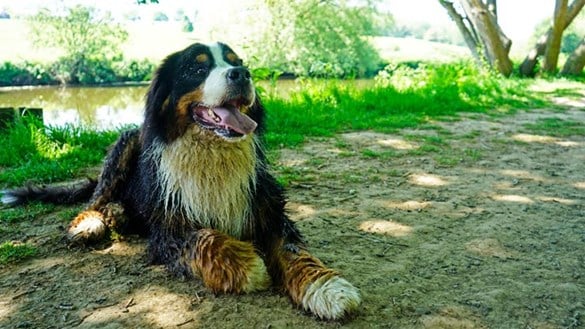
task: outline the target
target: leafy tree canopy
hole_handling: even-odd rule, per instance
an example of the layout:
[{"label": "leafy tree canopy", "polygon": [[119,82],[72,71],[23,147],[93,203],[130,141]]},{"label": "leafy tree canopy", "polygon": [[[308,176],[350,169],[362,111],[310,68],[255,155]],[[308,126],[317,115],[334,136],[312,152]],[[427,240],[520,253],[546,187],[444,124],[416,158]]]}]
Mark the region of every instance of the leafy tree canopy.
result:
[{"label": "leafy tree canopy", "polygon": [[255,22],[260,33],[252,37],[252,44],[257,45],[248,50],[255,66],[271,67],[281,71],[292,72],[299,75],[322,76],[362,76],[376,69],[380,61],[379,55],[368,41],[366,36],[374,35],[382,20],[375,7],[370,1],[352,1],[351,5],[344,0],[301,0],[292,2],[287,0],[264,0],[258,8],[263,18]]},{"label": "leafy tree canopy", "polygon": [[101,57],[112,58],[120,55],[120,46],[128,37],[127,32],[120,26],[114,23],[109,13],[101,14],[94,8],[79,5],[65,9],[64,15],[57,15],[46,9],[42,9],[35,15],[29,18],[32,40],[35,45],[41,47],[51,47],[62,49],[67,57]]}]

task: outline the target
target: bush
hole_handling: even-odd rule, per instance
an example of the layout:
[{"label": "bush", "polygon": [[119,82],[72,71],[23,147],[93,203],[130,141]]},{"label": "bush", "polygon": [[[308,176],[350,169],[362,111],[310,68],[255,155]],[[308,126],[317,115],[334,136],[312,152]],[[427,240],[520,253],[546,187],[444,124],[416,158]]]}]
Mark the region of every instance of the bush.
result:
[{"label": "bush", "polygon": [[251,36],[250,44],[252,45],[248,50],[252,66],[267,67],[301,76],[322,77],[361,77],[370,75],[377,69],[380,58],[373,46],[369,43],[366,37],[373,34],[375,29],[374,23],[378,14],[373,7],[368,6],[359,1],[351,4],[345,1],[331,2],[315,0],[290,1],[279,0],[268,2],[259,14],[266,18],[255,21],[250,29],[259,31]]},{"label": "bush", "polygon": [[155,64],[147,60],[122,60],[114,61],[98,60],[85,58],[76,60],[68,58],[61,58],[57,62],[50,64],[42,64],[30,62],[17,63],[5,62],[0,65],[0,86],[48,85],[61,83],[80,84],[84,85],[93,84],[105,84],[119,82],[138,82],[150,80],[155,68]]},{"label": "bush", "polygon": [[4,62],[0,67],[0,86],[12,86],[35,85],[40,85],[55,84],[57,81],[51,74],[48,66],[43,64],[30,62],[25,62],[16,64],[9,62]]}]

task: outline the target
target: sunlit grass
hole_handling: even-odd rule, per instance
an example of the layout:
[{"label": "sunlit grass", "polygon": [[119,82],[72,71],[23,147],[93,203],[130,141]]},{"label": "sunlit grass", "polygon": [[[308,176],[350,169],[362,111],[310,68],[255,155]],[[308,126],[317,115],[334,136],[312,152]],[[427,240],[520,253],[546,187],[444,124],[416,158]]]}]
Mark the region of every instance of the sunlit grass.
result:
[{"label": "sunlit grass", "polygon": [[11,125],[4,133],[0,133],[0,143],[7,152],[0,152],[0,167],[4,170],[0,171],[0,187],[20,185],[27,181],[38,182],[51,182],[83,177],[87,174],[86,169],[91,166],[100,164],[106,155],[108,147],[117,137],[119,132],[115,131],[97,132],[82,128],[69,126],[63,127],[44,127],[41,122],[33,118],[28,117],[20,120]]},{"label": "sunlit grass", "polygon": [[502,78],[487,70],[477,68],[471,63],[443,65],[422,65],[416,69],[399,66],[387,68],[377,79],[377,83],[371,87],[355,88],[346,83],[331,81],[326,82],[310,80],[304,82],[302,88],[288,97],[268,97],[264,102],[268,111],[268,128],[267,141],[269,147],[293,147],[302,143],[306,137],[331,136],[341,132],[356,130],[370,130],[385,133],[392,133],[404,128],[422,127],[432,120],[454,120],[459,113],[484,113],[498,115],[545,104],[544,98],[528,91],[526,81]]},{"label": "sunlit grass", "polygon": [[[302,145],[308,138],[331,137],[343,132],[368,130],[383,133],[395,133],[404,128],[429,129],[439,129],[432,123],[437,120],[456,120],[461,113],[501,114],[546,104],[545,99],[537,94],[528,90],[526,81],[502,78],[471,63],[427,64],[414,68],[399,66],[388,66],[375,81],[358,87],[346,81],[301,80],[298,89],[293,90],[287,97],[265,92],[262,96],[267,113],[267,133],[265,137],[270,159],[276,159],[278,149]],[[119,130],[100,132],[78,127],[46,127],[30,118],[18,122],[0,134],[0,144],[9,152],[0,152],[0,188],[22,185],[27,181],[38,183],[47,183],[97,175],[87,170],[102,163],[108,148],[118,136]],[[435,137],[425,137],[420,140],[420,147],[406,151],[415,154],[438,153],[448,149],[447,141],[450,137],[442,133]],[[339,157],[391,158],[394,153],[381,153],[375,150],[348,150],[340,139],[336,145],[340,150]],[[475,160],[480,157],[480,153],[458,154],[449,151],[445,156],[439,155],[436,160],[444,165],[452,165],[461,160]],[[563,127],[570,131],[579,131],[577,125],[565,123]],[[294,180],[295,173],[289,173],[290,177],[284,181]]]}]

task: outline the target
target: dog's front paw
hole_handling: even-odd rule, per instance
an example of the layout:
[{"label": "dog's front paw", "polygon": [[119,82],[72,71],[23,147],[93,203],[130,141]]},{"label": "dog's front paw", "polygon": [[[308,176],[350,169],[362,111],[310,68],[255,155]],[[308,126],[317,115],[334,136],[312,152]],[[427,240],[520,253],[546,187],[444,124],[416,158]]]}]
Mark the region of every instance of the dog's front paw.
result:
[{"label": "dog's front paw", "polygon": [[100,240],[105,236],[106,230],[105,220],[103,214],[97,211],[89,210],[80,213],[70,224],[67,230],[67,237],[72,243],[79,244],[83,244],[89,242],[94,242]]},{"label": "dog's front paw", "polygon": [[319,318],[327,320],[338,320],[357,310],[361,302],[359,290],[342,277],[336,275],[331,277],[324,276],[309,284],[305,291],[301,304],[304,309],[318,316]]},{"label": "dog's front paw", "polygon": [[271,284],[271,279],[269,275],[265,264],[263,260],[256,252],[254,247],[251,243],[237,240],[226,235],[213,230],[200,230],[199,236],[195,251],[195,256],[193,261],[194,271],[199,273],[207,287],[215,293],[248,293],[267,289]]}]

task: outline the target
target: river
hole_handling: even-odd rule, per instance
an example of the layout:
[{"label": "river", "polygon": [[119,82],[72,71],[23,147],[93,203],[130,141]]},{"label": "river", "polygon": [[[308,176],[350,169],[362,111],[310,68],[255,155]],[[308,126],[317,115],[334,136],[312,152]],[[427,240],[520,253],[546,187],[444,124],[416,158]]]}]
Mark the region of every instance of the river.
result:
[{"label": "river", "polygon": [[[76,126],[81,126],[99,130],[120,127],[131,124],[137,124],[141,123],[143,116],[144,99],[148,86],[143,85],[139,86],[85,87],[61,87],[57,86],[43,87],[0,88],[0,109],[5,108],[38,108],[43,109],[43,121],[45,125],[62,126],[69,124]],[[270,93],[274,93],[285,98],[289,93],[302,88],[303,84],[293,80],[279,80],[276,86],[272,86],[265,82],[260,82],[261,86]],[[372,80],[352,80],[340,82],[351,84],[356,87],[361,88],[371,85]]]}]

